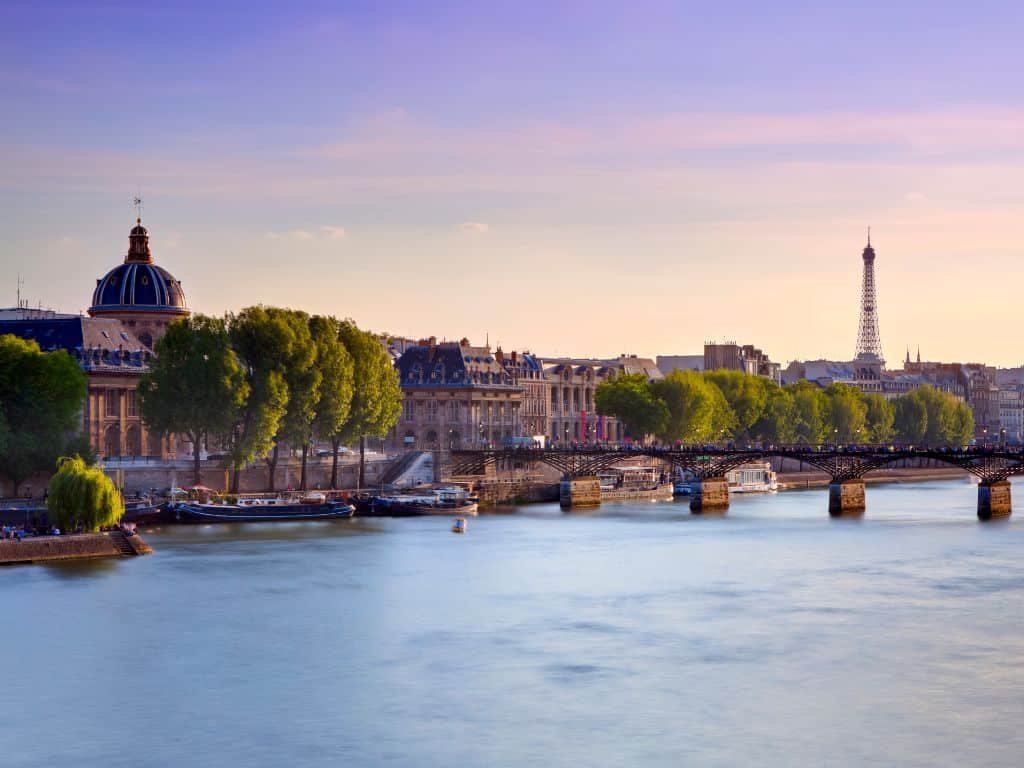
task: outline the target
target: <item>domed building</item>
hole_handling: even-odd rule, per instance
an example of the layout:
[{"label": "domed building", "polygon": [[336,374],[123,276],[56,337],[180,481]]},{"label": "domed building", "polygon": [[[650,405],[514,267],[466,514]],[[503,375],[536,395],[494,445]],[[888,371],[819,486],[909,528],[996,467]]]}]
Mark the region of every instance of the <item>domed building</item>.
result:
[{"label": "domed building", "polygon": [[148,232],[139,218],[129,234],[129,250],[123,262],[97,281],[89,313],[92,317],[118,319],[132,332],[137,339],[150,349],[171,323],[190,314],[180,282],[162,267],[156,266],[150,249]]}]

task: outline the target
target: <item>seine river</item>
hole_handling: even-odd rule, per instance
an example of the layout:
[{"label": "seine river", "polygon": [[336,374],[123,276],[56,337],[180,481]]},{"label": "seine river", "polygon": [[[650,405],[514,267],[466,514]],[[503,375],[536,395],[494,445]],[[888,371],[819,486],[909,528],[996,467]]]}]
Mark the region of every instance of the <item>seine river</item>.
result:
[{"label": "seine river", "polygon": [[157,553],[137,559],[0,569],[0,722],[4,733],[0,761],[5,768],[83,766],[851,766],[1022,765],[1024,754],[1024,518],[983,525],[975,517],[976,491],[966,480],[868,487],[868,512],[862,520],[831,520],[825,489],[735,498],[727,516],[692,517],[685,503],[609,503],[596,512],[564,514],[555,506],[532,506],[470,520],[468,536],[453,535],[447,519],[364,520],[272,526],[170,528],[145,534]]}]

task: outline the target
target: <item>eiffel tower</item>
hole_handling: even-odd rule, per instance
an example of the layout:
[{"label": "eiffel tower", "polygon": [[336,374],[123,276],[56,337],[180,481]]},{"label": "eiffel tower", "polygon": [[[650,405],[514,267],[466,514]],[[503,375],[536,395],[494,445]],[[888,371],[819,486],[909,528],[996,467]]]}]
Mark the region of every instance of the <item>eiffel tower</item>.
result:
[{"label": "eiffel tower", "polygon": [[856,352],[856,357],[862,359],[868,357],[876,358],[880,362],[884,362],[881,345],[878,321],[874,270],[875,252],[871,244],[869,227],[867,244],[863,251],[863,273],[861,299],[860,318]]}]

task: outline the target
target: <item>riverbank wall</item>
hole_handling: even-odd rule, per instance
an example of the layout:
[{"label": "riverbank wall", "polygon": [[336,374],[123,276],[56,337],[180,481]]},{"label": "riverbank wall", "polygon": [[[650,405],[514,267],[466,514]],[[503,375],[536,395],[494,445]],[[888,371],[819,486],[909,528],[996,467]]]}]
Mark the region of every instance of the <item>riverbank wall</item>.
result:
[{"label": "riverbank wall", "polygon": [[96,533],[37,537],[31,537],[21,540],[0,540],[0,565],[6,565],[80,559],[114,557],[129,557],[152,553],[151,547],[138,535],[126,536],[118,531]]}]

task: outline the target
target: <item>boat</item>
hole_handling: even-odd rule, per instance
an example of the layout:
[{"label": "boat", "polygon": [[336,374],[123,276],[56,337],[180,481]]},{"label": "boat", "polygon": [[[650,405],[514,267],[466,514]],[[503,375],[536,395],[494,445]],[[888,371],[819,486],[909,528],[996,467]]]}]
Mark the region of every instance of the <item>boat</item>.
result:
[{"label": "boat", "polygon": [[452,532],[461,534],[467,532],[467,528],[468,524],[465,517],[457,517],[453,522],[452,528]]},{"label": "boat", "polygon": [[235,504],[219,503],[206,503],[190,501],[173,502],[167,506],[176,521],[183,522],[273,522],[338,519],[351,518],[355,512],[355,506],[339,500],[329,500],[322,494],[317,493],[300,497],[267,499],[244,499]]},{"label": "boat", "polygon": [[776,472],[772,471],[770,462],[766,461],[759,462],[749,462],[727,472],[725,476],[731,493],[756,493],[773,492],[778,489]]},{"label": "boat", "polygon": [[382,495],[374,497],[371,514],[378,516],[393,516],[450,515],[454,513],[460,516],[477,516],[478,503],[471,499],[464,488],[456,487],[442,487],[414,493]]}]

